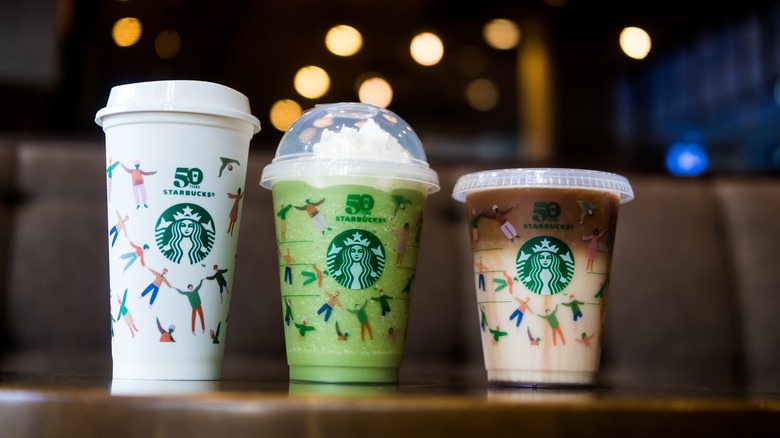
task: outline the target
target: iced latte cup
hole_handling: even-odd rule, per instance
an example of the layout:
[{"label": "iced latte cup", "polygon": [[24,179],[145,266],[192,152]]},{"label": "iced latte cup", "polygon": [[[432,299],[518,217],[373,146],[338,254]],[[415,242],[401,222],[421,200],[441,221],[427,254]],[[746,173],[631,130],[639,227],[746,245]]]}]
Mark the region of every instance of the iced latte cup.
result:
[{"label": "iced latte cup", "polygon": [[317,106],[303,114],[282,137],[274,161],[262,170],[261,185],[272,190],[281,294],[280,320],[284,325],[287,356],[291,381],[373,383],[397,383],[406,336],[407,321],[412,297],[426,197],[439,189],[437,174],[428,165],[419,139],[406,122],[391,112],[369,104],[338,103]]},{"label": "iced latte cup", "polygon": [[526,386],[585,386],[593,384],[599,365],[600,349],[619,206],[633,199],[633,191],[627,179],[615,174],[589,170],[548,168],[491,170],[462,176],[455,185],[453,198],[465,203],[473,260],[473,273],[476,295],[474,309],[479,316],[485,364],[490,383]]}]

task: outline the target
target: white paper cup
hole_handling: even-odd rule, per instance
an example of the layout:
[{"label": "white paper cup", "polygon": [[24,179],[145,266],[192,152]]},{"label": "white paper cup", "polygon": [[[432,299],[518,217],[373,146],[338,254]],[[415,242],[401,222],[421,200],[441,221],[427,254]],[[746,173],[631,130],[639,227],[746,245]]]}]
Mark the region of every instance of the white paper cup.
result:
[{"label": "white paper cup", "polygon": [[116,86],[112,89],[106,107],[96,113],[96,122],[106,134],[107,229],[110,278],[111,330],[114,379],[193,380],[215,380],[220,378],[240,223],[250,138],[261,129],[259,121],[251,114],[247,97],[220,84],[195,81],[157,81]]}]

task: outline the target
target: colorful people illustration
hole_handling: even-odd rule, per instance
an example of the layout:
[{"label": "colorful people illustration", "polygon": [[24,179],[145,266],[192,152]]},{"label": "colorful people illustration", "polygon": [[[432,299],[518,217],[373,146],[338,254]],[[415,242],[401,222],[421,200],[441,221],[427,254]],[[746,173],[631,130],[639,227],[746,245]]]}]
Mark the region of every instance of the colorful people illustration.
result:
[{"label": "colorful people illustration", "polygon": [[561,303],[565,306],[570,307],[573,314],[573,321],[576,321],[583,316],[583,314],[580,308],[580,305],[584,305],[585,303],[581,301],[574,299],[574,294],[569,295],[570,302],[566,303]]},{"label": "colorful people illustration", "polygon": [[225,157],[220,157],[221,165],[219,170],[218,177],[221,177],[224,170],[227,168],[228,172],[233,170],[233,164],[238,165],[240,166],[240,162],[234,159],[229,158]]},{"label": "colorful people illustration", "polygon": [[132,338],[134,338],[135,333],[140,331],[135,325],[133,317],[126,305],[127,295],[128,291],[126,288],[123,295],[121,299],[117,296],[117,301],[119,304],[119,312],[116,318],[114,319],[112,314],[112,320],[117,323],[120,319],[124,320],[130,331]]},{"label": "colorful people illustration", "polygon": [[349,336],[349,332],[348,330],[343,332],[340,330],[339,325],[337,320],[335,323],[335,328],[337,335],[337,339],[340,341],[345,341],[347,340]]},{"label": "colorful people illustration", "polygon": [[[318,268],[317,264],[312,264],[311,266],[314,272],[314,275],[317,281],[317,284],[321,289],[324,276],[324,274],[322,270]],[[324,272],[327,273],[327,270]]]},{"label": "colorful people illustration", "polygon": [[416,274],[410,274],[412,275],[407,274],[406,277],[407,281],[403,289],[402,288],[402,293],[411,293],[414,280]]},{"label": "colorful people illustration", "polygon": [[176,342],[172,335],[175,330],[175,324],[170,324],[167,329],[167,330],[163,328],[160,322],[159,317],[156,317],[156,324],[159,331],[161,335],[158,342]]},{"label": "colorful people illustration", "polygon": [[390,326],[387,333],[383,333],[383,337],[389,341],[390,342],[395,342],[397,337],[397,333],[392,326],[391,328]]},{"label": "colorful people illustration", "polygon": [[378,292],[380,296],[371,298],[372,301],[377,301],[380,305],[381,309],[382,325],[384,325],[385,316],[389,315],[391,320],[394,320],[391,313],[391,309],[389,305],[389,300],[395,299],[392,297],[386,296],[383,288],[380,288]]},{"label": "colorful people illustration", "polygon": [[202,333],[205,333],[205,324],[201,298],[199,292],[203,282],[201,279],[197,287],[193,287],[193,284],[188,284],[186,292],[177,288],[176,289],[179,293],[187,298],[192,309],[191,316],[191,328],[193,336],[195,335],[196,315],[199,316],[202,328]]},{"label": "colorful people illustration", "polygon": [[220,321],[217,326],[216,331],[214,329],[210,329],[210,336],[212,340],[212,344],[220,344],[219,338],[221,329],[221,326],[222,322]]},{"label": "colorful people illustration", "polygon": [[327,298],[327,301],[321,306],[317,312],[318,315],[325,313],[324,318],[325,325],[327,323],[335,306],[342,307],[341,303],[339,300],[339,292],[330,293],[326,291],[323,291]]},{"label": "colorful people illustration", "polygon": [[508,287],[509,294],[513,294],[513,290],[514,282],[518,279],[515,277],[513,277],[509,275],[506,271],[501,272],[505,278],[506,283]]},{"label": "colorful people illustration", "polygon": [[243,194],[240,186],[237,190],[237,193],[233,194],[231,193],[227,193],[228,198],[235,200],[229,214],[229,224],[228,228],[227,233],[233,236],[233,232],[235,227],[235,224],[238,218],[239,210],[239,204],[244,195]]},{"label": "colorful people illustration", "polygon": [[156,175],[157,171],[144,171],[140,169],[140,161],[136,160],[134,163],[134,168],[130,169],[123,164],[121,164],[126,172],[131,175],[134,199],[138,209],[142,203],[148,209],[147,200],[147,196],[145,186],[144,176]]},{"label": "colorful people illustration", "polygon": [[302,323],[300,324],[296,322],[295,325],[298,331],[298,338],[303,340],[307,332],[316,330],[315,329],[315,327],[307,325],[307,319],[308,318],[304,317],[302,319]]},{"label": "colorful people illustration", "polygon": [[502,274],[504,278],[503,279],[499,278],[493,278],[493,282],[499,285],[494,289],[494,292],[498,292],[508,287],[509,294],[513,294],[513,290],[514,282],[518,279],[511,276],[505,271],[503,271]]},{"label": "colorful people illustration", "polygon": [[508,213],[512,211],[513,205],[502,211],[497,205],[493,205],[490,211],[481,213],[481,217],[484,217],[492,219],[499,223],[500,229],[507,239],[513,242],[515,238],[520,238],[516,231],[515,227],[509,222]]},{"label": "colorful people illustration", "polygon": [[605,280],[601,285],[599,289],[595,295],[594,294],[594,298],[603,298],[605,293],[606,288],[608,283],[608,280]]},{"label": "colorful people illustration", "polygon": [[481,329],[484,333],[486,331],[485,330],[488,325],[488,321],[487,320],[485,307],[483,304],[480,308],[480,323]]},{"label": "colorful people illustration", "polygon": [[581,210],[580,220],[579,223],[582,224],[586,218],[595,214],[595,211],[598,206],[589,201],[585,201],[579,200],[577,203]]},{"label": "colorful people illustration", "polygon": [[318,268],[316,264],[311,264],[312,268],[314,272],[302,271],[301,275],[307,278],[303,283],[304,286],[309,284],[317,280],[317,284],[321,289],[324,276],[327,274],[327,270],[324,272]]},{"label": "colorful people illustration", "polygon": [[276,214],[280,219],[280,241],[282,242],[286,241],[287,225],[287,214],[292,207],[292,204],[285,205],[283,201],[281,203],[281,208]]},{"label": "colorful people illustration", "polygon": [[399,194],[392,194],[392,200],[395,206],[393,213],[393,217],[395,217],[399,209],[401,210],[405,210],[406,206],[411,204],[412,201]]},{"label": "colorful people illustration", "polygon": [[360,323],[361,329],[361,340],[365,342],[365,332],[368,331],[369,336],[372,341],[374,340],[371,326],[368,317],[367,313],[365,309],[368,299],[367,299],[361,304],[355,304],[355,309],[345,309],[349,312],[355,314],[358,319]]},{"label": "colorful people illustration", "polygon": [[567,287],[573,275],[574,262],[570,251],[564,242],[550,236],[539,236],[530,240],[523,245],[518,256],[518,266],[519,277],[527,288],[536,294],[547,295],[555,294]]},{"label": "colorful people illustration", "polygon": [[219,287],[220,303],[223,303],[223,289],[230,293],[227,281],[224,276],[225,273],[228,272],[228,269],[219,269],[219,267],[216,263],[213,267],[215,273],[211,276],[207,276],[205,280],[215,280]]},{"label": "colorful people illustration", "polygon": [[530,329],[530,326],[527,326],[527,334],[530,341],[530,345],[535,346],[541,345],[540,344],[541,338],[533,336]]},{"label": "colorful people illustration", "polygon": [[606,230],[600,232],[598,228],[594,228],[592,235],[583,235],[581,240],[588,240],[589,242],[587,250],[587,271],[593,271],[593,265],[598,253],[598,243],[599,239],[603,236]]},{"label": "colorful people illustration", "polygon": [[475,216],[470,220],[470,228],[473,242],[479,240],[478,227],[479,222],[483,216],[483,213],[477,213],[473,208],[471,213]]},{"label": "colorful people illustration", "polygon": [[526,297],[523,301],[515,296],[515,300],[518,302],[518,306],[513,312],[508,319],[511,321],[515,318],[517,318],[516,323],[516,329],[520,327],[524,314],[529,311],[533,313],[533,311],[530,307],[529,303],[530,301],[530,297]]},{"label": "colorful people illustration", "polygon": [[475,265],[478,272],[478,289],[486,292],[485,275],[485,271],[489,268],[483,263],[481,255]]},{"label": "colorful people illustration", "polygon": [[144,252],[150,248],[147,244],[143,244],[143,246],[140,246],[131,241],[129,243],[133,250],[129,252],[125,253],[120,256],[120,259],[129,259],[123,269],[123,273],[139,258],[141,266],[145,266],[144,256]]},{"label": "colorful people illustration", "polygon": [[156,299],[157,295],[162,284],[165,283],[169,288],[173,288],[165,277],[168,271],[167,268],[164,268],[161,273],[154,270],[150,268],[146,268],[154,275],[154,279],[146,288],[139,297],[139,299],[145,297],[149,292],[153,292],[150,301],[150,310]]},{"label": "colorful people illustration", "polygon": [[493,338],[493,343],[498,343],[499,339],[502,337],[507,335],[507,332],[501,330],[499,326],[497,324],[496,329],[491,329],[489,330]]},{"label": "colorful people illustration", "polygon": [[291,322],[295,320],[294,319],[292,311],[292,306],[291,299],[287,298],[284,303],[285,303],[285,307],[284,320],[287,327],[289,329]]},{"label": "colorful people illustration", "polygon": [[106,170],[107,178],[107,187],[108,201],[111,202],[112,184],[113,176],[113,172],[116,168],[116,167],[120,165],[120,162],[113,162],[112,159],[109,159],[109,165]]},{"label": "colorful people illustration", "polygon": [[292,285],[292,265],[296,260],[291,256],[289,247],[286,251],[285,255],[282,256],[282,260],[284,261],[285,265],[283,281]]},{"label": "colorful people illustration", "polygon": [[207,211],[196,205],[190,204],[180,204],[169,209],[161,216],[158,222],[155,233],[157,244],[164,256],[175,263],[180,264],[186,255],[187,263],[194,264],[204,259],[209,253],[213,246],[215,234],[213,222]]},{"label": "colorful people illustration", "polygon": [[116,213],[118,220],[116,224],[110,229],[109,235],[112,239],[111,243],[111,247],[113,247],[120,231],[121,230],[127,238],[126,223],[129,219],[129,216],[122,217],[117,210]]},{"label": "colorful people illustration", "polygon": [[408,222],[404,224],[403,228],[399,229],[393,231],[393,234],[399,236],[398,241],[396,248],[397,255],[396,262],[397,265],[402,265],[404,256],[407,250],[408,242],[408,238],[410,231]]},{"label": "colorful people illustration", "polygon": [[588,336],[585,331],[584,333],[583,331],[580,338],[575,338],[575,341],[579,342],[587,347],[591,347],[591,343],[590,341],[596,333],[592,333],[592,334]]},{"label": "colorful people illustration", "polygon": [[565,339],[558,319],[556,315],[558,308],[557,304],[554,309],[555,310],[546,309],[545,315],[537,315],[546,320],[552,330],[553,336],[553,345],[557,345],[556,339],[559,335],[562,342],[565,346]]},{"label": "colorful people illustration", "polygon": [[384,254],[381,244],[375,236],[363,238],[358,230],[351,237],[343,239],[342,246],[338,246],[335,241],[331,243],[328,256],[328,267],[334,278],[342,286],[352,289],[364,289],[373,284],[379,277],[384,267]]},{"label": "colorful people illustration", "polygon": [[326,230],[331,230],[331,228],[329,227],[325,218],[320,212],[317,207],[322,204],[325,200],[324,198],[317,202],[311,202],[308,197],[305,201],[305,205],[301,206],[295,206],[295,208],[299,210],[306,211],[312,221],[312,223],[315,227],[319,231],[324,235]]}]

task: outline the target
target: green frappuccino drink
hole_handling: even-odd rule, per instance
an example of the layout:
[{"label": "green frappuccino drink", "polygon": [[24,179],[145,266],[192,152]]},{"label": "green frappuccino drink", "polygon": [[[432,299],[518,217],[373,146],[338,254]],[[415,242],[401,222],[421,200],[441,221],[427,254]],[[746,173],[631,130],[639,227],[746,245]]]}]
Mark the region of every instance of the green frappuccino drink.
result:
[{"label": "green frappuccino drink", "polygon": [[419,139],[404,121],[390,111],[367,104],[342,103],[317,106],[298,119],[281,140],[275,159],[263,171],[261,186],[272,189],[274,206],[282,301],[281,310],[291,381],[396,383],[402,359],[414,282],[426,197],[439,189],[437,174],[428,167]]}]

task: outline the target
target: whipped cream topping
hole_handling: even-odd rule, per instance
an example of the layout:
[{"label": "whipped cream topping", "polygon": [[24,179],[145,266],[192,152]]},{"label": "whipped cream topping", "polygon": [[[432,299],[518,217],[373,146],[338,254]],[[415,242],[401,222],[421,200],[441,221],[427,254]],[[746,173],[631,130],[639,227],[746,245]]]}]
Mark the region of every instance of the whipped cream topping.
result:
[{"label": "whipped cream topping", "polygon": [[341,130],[326,130],[321,133],[320,141],[312,146],[312,150],[316,158],[360,157],[372,160],[384,160],[394,162],[410,162],[410,155],[405,149],[391,134],[384,130],[372,119],[368,119],[358,128],[343,126]]}]

